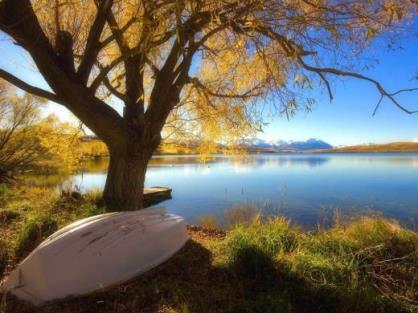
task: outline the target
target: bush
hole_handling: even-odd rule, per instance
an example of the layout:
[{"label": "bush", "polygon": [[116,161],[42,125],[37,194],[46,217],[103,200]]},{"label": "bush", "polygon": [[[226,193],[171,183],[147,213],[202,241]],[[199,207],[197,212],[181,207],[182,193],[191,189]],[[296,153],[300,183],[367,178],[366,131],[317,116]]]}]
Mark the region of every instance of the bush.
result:
[{"label": "bush", "polygon": [[51,218],[52,217],[44,213],[39,215],[35,215],[28,218],[23,222],[20,233],[15,253],[18,259],[22,259],[38,246],[42,241],[50,235],[57,230],[57,222]]}]

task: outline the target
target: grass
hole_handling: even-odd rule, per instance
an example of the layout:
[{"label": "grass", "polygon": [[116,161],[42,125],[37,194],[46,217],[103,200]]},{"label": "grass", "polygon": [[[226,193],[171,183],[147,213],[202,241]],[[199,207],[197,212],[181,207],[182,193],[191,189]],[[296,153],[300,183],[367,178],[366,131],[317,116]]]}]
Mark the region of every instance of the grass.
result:
[{"label": "grass", "polygon": [[[190,240],[182,250],[166,263],[127,283],[86,296],[50,304],[37,310],[9,296],[3,308],[4,312],[78,313],[91,312],[259,312],[298,313],[366,313],[370,312],[387,313],[418,312],[418,233],[402,228],[398,223],[378,217],[358,217],[345,222],[338,222],[331,228],[309,232],[293,225],[283,218],[265,219],[253,209],[245,208],[239,213],[237,208],[231,213],[228,231],[219,230],[215,218],[208,216],[202,218],[203,227],[197,226],[189,227]],[[77,219],[104,212],[97,193],[80,196],[71,192],[53,195],[36,188],[28,192],[16,191],[16,195],[4,200],[0,212],[16,212],[9,221],[0,225],[0,278],[2,269],[7,272],[17,265],[20,248],[26,254],[41,240],[57,227],[61,227]]]},{"label": "grass", "polygon": [[78,219],[104,213],[105,211],[104,207],[99,205],[99,193],[92,192],[85,195],[81,195],[73,191],[69,192],[65,191],[57,192],[50,188],[21,186],[21,188],[10,190],[2,194],[0,201],[0,242],[4,242],[3,252],[9,256],[7,264],[4,268],[12,268],[15,264],[26,256],[41,242],[47,237],[58,229]]},{"label": "grass", "polygon": [[24,221],[22,225],[17,243],[15,250],[15,255],[18,260],[20,260],[27,256],[30,252],[36,248],[43,240],[53,233],[58,229],[57,223],[50,215],[43,214],[39,215],[35,215],[31,216]]},{"label": "grass", "polygon": [[216,218],[210,215],[204,215],[199,218],[199,225],[205,229],[210,230],[214,230],[218,229],[219,226]]},{"label": "grass", "polygon": [[255,219],[252,223],[238,226],[231,230],[226,237],[227,264],[245,280],[255,282],[257,287],[268,284],[273,291],[277,283],[268,283],[273,280],[285,282],[281,289],[282,298],[288,297],[290,303],[303,303],[307,306],[311,306],[315,312],[418,312],[418,233],[401,228],[396,222],[377,217],[359,217],[344,225],[340,225],[324,231],[309,233],[289,226],[288,222],[282,218],[270,219],[263,223],[260,218]]}]

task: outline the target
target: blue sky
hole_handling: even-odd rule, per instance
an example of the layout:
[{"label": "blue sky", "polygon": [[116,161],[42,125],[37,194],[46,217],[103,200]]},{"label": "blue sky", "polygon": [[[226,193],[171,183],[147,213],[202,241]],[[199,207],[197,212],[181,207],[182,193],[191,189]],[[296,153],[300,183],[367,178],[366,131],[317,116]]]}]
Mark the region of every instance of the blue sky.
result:
[{"label": "blue sky", "polygon": [[[289,120],[285,117],[277,117],[273,119],[260,137],[266,139],[272,139],[279,138],[287,140],[298,139],[307,139],[313,137],[322,139],[334,145],[347,145],[365,143],[381,143],[400,140],[418,140],[418,114],[409,115],[400,110],[388,101],[384,101],[376,115],[372,116],[374,108],[379,99],[380,95],[371,83],[352,79],[337,80],[333,83],[334,99],[331,103],[326,95],[316,93],[317,103],[311,113],[306,114],[302,112]],[[418,37],[411,36],[400,41],[402,49],[391,51],[375,48],[368,51],[362,56],[366,58],[376,58],[380,61],[371,69],[361,72],[376,79],[389,91],[394,91],[405,88],[418,87]],[[418,92],[413,93],[406,93],[400,97],[401,103],[410,108],[418,109]]]},{"label": "blue sky", "polygon": [[[314,92],[317,103],[310,114],[301,112],[289,120],[285,116],[266,117],[269,124],[259,136],[263,139],[305,140],[309,138],[319,138],[335,145],[346,145],[375,142],[380,143],[402,140],[418,140],[418,114],[410,115],[404,113],[387,101],[383,102],[380,109],[376,115],[372,116],[373,109],[379,98],[379,94],[371,84],[353,79],[345,79],[333,82],[334,99],[331,104],[326,95]],[[376,47],[363,54],[363,58],[374,58],[379,59],[379,63],[363,73],[380,81],[387,90],[392,91],[404,88],[418,87],[418,37],[412,35],[407,38],[403,38],[400,43],[403,48],[393,51]],[[30,58],[18,47],[12,44],[10,40],[1,35],[0,42],[0,67],[11,72],[17,76],[32,84],[42,87],[47,88],[46,84],[31,63]],[[45,114],[53,113],[66,120],[75,120],[66,109],[57,104],[49,104],[45,110]],[[402,103],[409,107],[418,109],[418,92],[405,94],[401,97]]]}]

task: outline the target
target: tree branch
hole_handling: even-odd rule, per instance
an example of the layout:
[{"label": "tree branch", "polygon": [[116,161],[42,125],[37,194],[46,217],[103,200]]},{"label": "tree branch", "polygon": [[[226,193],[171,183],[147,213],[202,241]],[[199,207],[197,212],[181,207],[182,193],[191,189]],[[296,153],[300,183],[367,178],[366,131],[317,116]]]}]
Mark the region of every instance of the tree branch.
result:
[{"label": "tree branch", "polygon": [[0,77],[12,84],[16,86],[24,91],[39,97],[44,98],[57,103],[61,104],[63,103],[61,99],[56,95],[50,92],[37,87],[31,85],[25,82],[13,75],[8,72],[1,69],[0,70]]},{"label": "tree branch", "polygon": [[403,89],[393,93],[390,93],[384,89],[382,85],[376,80],[358,73],[339,70],[334,68],[324,68],[316,67],[306,64],[300,55],[296,57],[300,65],[305,69],[311,72],[317,73],[318,75],[322,75],[326,73],[331,74],[338,76],[342,76],[351,77],[370,82],[374,85],[381,95],[381,97],[374,111],[373,115],[375,115],[384,97],[388,98],[394,105],[406,113],[411,114],[418,113],[418,110],[410,110],[405,107],[394,97],[400,93],[408,91],[414,91],[418,90],[418,88]]},{"label": "tree branch", "polygon": [[62,65],[59,61],[58,57],[49,40],[46,36],[33,9],[32,4],[30,0],[2,0],[0,3],[0,29],[9,35],[30,54],[40,72],[54,93],[46,92],[44,90],[31,86],[3,71],[3,76],[8,79],[19,87],[27,91],[61,104],[67,108],[111,147],[117,149],[126,145],[126,126],[122,118],[116,110],[91,94],[87,87],[81,84],[66,73]]},{"label": "tree branch", "polygon": [[107,89],[115,96],[121,100],[125,102],[126,100],[126,98],[124,94],[118,91],[116,87],[115,88],[109,80],[107,76],[106,76],[103,81],[104,84]]},{"label": "tree branch", "polygon": [[102,0],[100,4],[97,9],[97,14],[89,33],[87,40],[83,58],[78,69],[77,74],[83,83],[86,83],[96,60],[98,54],[101,48],[100,41],[100,37],[104,28],[109,11],[111,8],[114,0]]},{"label": "tree branch", "polygon": [[111,11],[107,15],[107,21],[109,25],[116,42],[122,54],[127,53],[129,52],[129,48],[124,39],[123,32],[117,23],[115,17]]},{"label": "tree branch", "polygon": [[238,98],[244,99],[256,97],[261,95],[261,93],[252,93],[255,91],[260,88],[260,86],[256,86],[241,94],[224,94],[215,92],[211,90],[206,86],[196,77],[192,77],[187,81],[189,82],[195,87],[202,90],[208,95],[219,98],[240,99]]},{"label": "tree branch", "polygon": [[100,72],[99,73],[96,77],[91,84],[89,88],[92,92],[94,94],[110,71],[113,69],[126,59],[129,56],[125,56],[123,55],[115,59],[108,65],[100,68]]},{"label": "tree branch", "polygon": [[[100,49],[102,49],[109,44],[116,38],[114,33],[112,33],[112,34],[103,40],[100,44]],[[117,34],[123,34],[136,20],[137,19],[133,17],[123,26],[120,28],[120,32]]]}]

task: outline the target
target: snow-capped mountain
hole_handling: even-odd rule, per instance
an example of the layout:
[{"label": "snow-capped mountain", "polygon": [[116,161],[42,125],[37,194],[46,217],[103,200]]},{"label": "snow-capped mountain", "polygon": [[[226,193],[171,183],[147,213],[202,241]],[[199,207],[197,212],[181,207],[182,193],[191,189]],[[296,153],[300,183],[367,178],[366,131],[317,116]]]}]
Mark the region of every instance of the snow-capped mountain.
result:
[{"label": "snow-capped mountain", "polygon": [[286,141],[282,140],[265,140],[256,138],[254,139],[247,139],[242,141],[242,145],[254,148],[274,148],[282,145],[286,145],[287,143]]},{"label": "snow-capped mountain", "polygon": [[295,141],[273,140],[266,140],[256,138],[252,139],[247,139],[242,142],[242,145],[246,147],[256,149],[265,149],[277,151],[296,151],[317,150],[332,149],[333,146],[319,139],[312,138],[305,141]]},{"label": "snow-capped mountain", "polygon": [[316,150],[331,149],[334,147],[333,146],[319,139],[311,138],[313,139],[309,139],[306,141],[296,141],[291,143],[290,146],[295,149],[300,150]]}]

